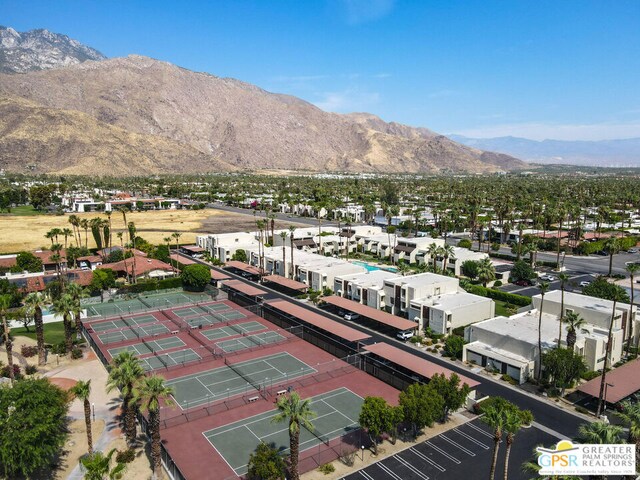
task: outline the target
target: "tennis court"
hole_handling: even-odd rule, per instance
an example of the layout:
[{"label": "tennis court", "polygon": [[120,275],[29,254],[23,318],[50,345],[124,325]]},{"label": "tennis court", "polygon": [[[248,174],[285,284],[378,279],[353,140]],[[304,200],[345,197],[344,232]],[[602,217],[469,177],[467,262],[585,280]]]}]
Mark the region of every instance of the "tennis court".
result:
[{"label": "tennis court", "polygon": [[229,397],[253,392],[258,396],[257,390],[280,381],[295,378],[315,372],[313,368],[286,352],[237,363],[230,366],[221,367],[208,371],[168,380],[167,385],[174,388],[173,396],[176,402],[182,409],[186,409]]},{"label": "tennis court", "polygon": [[180,364],[200,359],[201,358],[193,349],[188,348],[181,350],[160,355],[156,355],[140,359],[141,366],[147,371],[155,370]]},{"label": "tennis court", "polygon": [[143,296],[124,300],[118,300],[87,305],[82,307],[86,308],[88,317],[99,316],[108,316],[133,313],[151,309],[166,308],[173,306],[207,301],[211,301],[211,297],[207,294],[201,293],[169,292],[160,294]]},{"label": "tennis court", "polygon": [[[276,450],[283,452],[288,451],[289,443],[288,427],[287,422],[275,424],[271,421],[277,413],[276,409],[202,433],[238,476],[247,474],[247,460],[261,441],[275,445]],[[317,415],[312,421],[314,427],[314,433],[303,427],[300,432],[300,452],[314,447],[322,443],[327,443],[332,439],[342,436],[359,427],[358,421],[363,399],[345,387],[334,390],[311,398],[311,408]]]},{"label": "tennis court", "polygon": [[201,315],[197,317],[194,317],[186,319],[181,319],[185,322],[192,327],[207,326],[214,325],[225,321],[215,317],[211,314],[207,315]]},{"label": "tennis court", "polygon": [[259,322],[255,321],[251,321],[222,327],[204,331],[200,333],[210,341],[217,340],[241,334],[251,333],[266,329],[266,327]]},{"label": "tennis court", "polygon": [[104,344],[115,343],[132,339],[151,336],[170,332],[169,330],[165,325],[158,323],[152,324],[142,327],[134,327],[105,333],[98,335],[99,340]]},{"label": "tennis court", "polygon": [[228,310],[232,308],[228,305],[224,303],[217,303],[213,304],[207,305],[202,305],[199,307],[209,312],[218,312]]},{"label": "tennis court", "polygon": [[158,321],[153,315],[143,315],[138,317],[121,318],[120,320],[114,320],[102,322],[91,323],[89,326],[96,332],[104,332],[104,331],[143,325],[153,323],[157,323]]},{"label": "tennis court", "polygon": [[221,341],[222,342],[216,342],[216,346],[223,350],[225,353],[229,353],[249,348],[252,348],[258,345],[264,345],[276,343],[283,341],[285,337],[273,331],[268,331],[266,332],[244,336],[239,338]]},{"label": "tennis court", "polygon": [[129,351],[137,355],[144,355],[159,351],[167,350],[173,348],[182,347],[186,345],[179,337],[169,337],[156,340],[151,340],[126,346],[113,348],[108,350],[108,353],[113,357],[119,353],[125,351]]}]

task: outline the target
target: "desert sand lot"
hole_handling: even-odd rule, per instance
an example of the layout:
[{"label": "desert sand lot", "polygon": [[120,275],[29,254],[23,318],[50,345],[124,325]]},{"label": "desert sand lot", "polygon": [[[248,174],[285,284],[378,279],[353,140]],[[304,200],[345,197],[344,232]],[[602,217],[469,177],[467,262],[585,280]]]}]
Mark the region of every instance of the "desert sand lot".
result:
[{"label": "desert sand lot", "polygon": [[[164,243],[164,238],[175,232],[183,233],[179,241],[183,244],[194,243],[196,234],[209,233],[224,233],[238,231],[248,231],[256,229],[254,216],[211,209],[195,210],[168,210],[127,213],[127,222],[134,222],[139,236],[152,243]],[[0,253],[12,253],[24,250],[33,250],[50,246],[50,241],[44,237],[45,233],[53,228],[72,228],[68,221],[69,215],[47,215],[25,216],[0,215]],[[125,230],[122,214],[115,211],[111,217],[113,231],[112,240],[114,245],[120,244],[115,233]],[[79,217],[89,219],[97,217],[107,219],[105,213],[96,213],[78,214]],[[88,235],[88,248],[96,248],[90,229]],[[278,221],[275,228],[285,228],[290,224]],[[64,245],[64,238],[59,236],[58,241]],[[68,237],[69,245],[73,242],[72,237]],[[85,230],[81,230],[83,243]]]}]

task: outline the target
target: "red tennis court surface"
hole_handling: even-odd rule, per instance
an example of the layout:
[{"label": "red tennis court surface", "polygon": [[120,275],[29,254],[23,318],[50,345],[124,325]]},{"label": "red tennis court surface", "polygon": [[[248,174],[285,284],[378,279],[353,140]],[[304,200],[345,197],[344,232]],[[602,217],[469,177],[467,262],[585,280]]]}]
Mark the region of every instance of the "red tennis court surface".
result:
[{"label": "red tennis court surface", "polygon": [[[161,375],[176,389],[176,406],[161,408],[161,433],[163,444],[173,463],[168,466],[186,479],[237,478],[236,473],[203,433],[242,421],[274,410],[277,399],[288,391],[296,390],[303,398],[316,397],[346,388],[360,397],[382,396],[391,404],[397,404],[398,390],[299,338],[296,331],[281,329],[259,316],[229,301],[187,305],[135,315],[83,322],[92,344],[104,361],[108,363],[119,351],[130,350],[145,361],[146,366],[159,366],[152,372]],[[347,449],[357,450],[363,441],[357,429],[342,437],[337,436],[300,453],[300,471],[308,471],[335,459]],[[101,342],[104,335],[134,329],[140,336],[125,334],[126,339],[109,343]],[[167,326],[167,333],[142,336],[140,328],[155,324]],[[227,353],[217,345],[238,339],[238,345],[247,347]],[[280,376],[269,372],[267,378],[259,379],[263,363],[277,370]],[[198,358],[189,352],[189,361],[180,364],[181,351],[194,351]],[[161,366],[161,358],[168,353],[174,364]],[[212,323],[193,323],[196,318],[209,319]],[[260,344],[262,338],[273,338],[277,342]],[[282,430],[282,425],[273,425],[274,431]],[[136,317],[142,324],[136,331]],[[113,335],[107,338],[122,338],[122,335]],[[249,368],[257,365],[257,374]],[[292,367],[287,371],[281,363]],[[265,332],[276,332],[266,337]]]}]

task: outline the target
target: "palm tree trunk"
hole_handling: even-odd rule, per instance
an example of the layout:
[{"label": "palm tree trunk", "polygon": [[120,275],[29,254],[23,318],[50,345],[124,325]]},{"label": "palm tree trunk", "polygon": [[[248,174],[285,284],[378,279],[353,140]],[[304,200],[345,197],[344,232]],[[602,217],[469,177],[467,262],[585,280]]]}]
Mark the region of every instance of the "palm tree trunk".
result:
[{"label": "palm tree trunk", "polygon": [[494,480],[497,463],[499,450],[500,441],[500,437],[496,434],[494,438],[494,450],[493,452],[491,468],[490,469],[489,480]]},{"label": "palm tree trunk", "polygon": [[86,428],[88,445],[88,453],[93,454],[92,430],[91,421],[91,409],[89,400],[86,397],[84,400],[84,408]]},{"label": "palm tree trunk", "polygon": [[544,300],[542,299],[539,313],[538,326],[538,356],[539,356],[537,364],[537,369],[536,379],[539,381],[541,377],[542,357],[542,350],[541,333],[542,311],[542,305]]},{"label": "palm tree trunk", "polygon": [[44,334],[44,330],[42,318],[42,312],[41,307],[37,306],[34,312],[34,319],[36,335],[37,342],[38,356],[38,365],[41,366],[45,365],[45,357]]},{"label": "palm tree trunk", "polygon": [[161,456],[161,440],[160,433],[159,410],[149,410],[149,423],[151,431],[151,453],[153,465],[153,473],[155,478],[159,479],[162,471]]},{"label": "palm tree trunk", "polygon": [[559,317],[559,334],[557,344],[557,348],[559,349],[561,345],[562,329],[562,321],[564,314],[564,293],[565,291],[564,282],[563,280],[561,287],[561,309]]},{"label": "palm tree trunk", "polygon": [[628,330],[627,339],[627,344],[626,348],[627,358],[630,354],[630,350],[632,341],[632,336],[634,324],[633,317],[634,293],[634,274],[632,273],[630,274],[631,290],[629,316],[627,320]]},{"label": "palm tree trunk", "polygon": [[5,345],[7,356],[7,363],[9,371],[9,375],[12,385],[14,384],[15,378],[13,365],[12,348],[12,342],[9,335],[9,331],[6,319],[6,315],[3,315],[2,322],[3,320],[3,325],[5,341]]},{"label": "palm tree trunk", "polygon": [[69,317],[69,314],[65,314],[63,317],[64,331],[65,337],[65,341],[66,353],[70,358],[73,347],[72,331],[71,324]]},{"label": "palm tree trunk", "polygon": [[509,460],[511,448],[513,441],[511,434],[507,434],[506,449],[505,455],[504,474],[504,480],[508,480],[508,472]]},{"label": "palm tree trunk", "polygon": [[298,466],[299,454],[299,437],[300,433],[298,428],[292,433],[290,429],[290,476],[291,480],[299,480]]},{"label": "palm tree trunk", "polygon": [[605,357],[603,369],[601,377],[601,381],[599,397],[597,411],[595,416],[599,418],[602,411],[602,408],[605,402],[604,395],[606,384],[606,376],[609,359],[611,354],[612,334],[612,330],[616,309],[617,301],[614,297],[612,310],[612,314],[608,331],[607,342],[605,353]]},{"label": "palm tree trunk", "polygon": [[131,395],[123,396],[122,413],[122,418],[127,445],[132,448],[135,443],[137,435],[136,424],[136,412],[134,406],[130,405],[131,399]]}]

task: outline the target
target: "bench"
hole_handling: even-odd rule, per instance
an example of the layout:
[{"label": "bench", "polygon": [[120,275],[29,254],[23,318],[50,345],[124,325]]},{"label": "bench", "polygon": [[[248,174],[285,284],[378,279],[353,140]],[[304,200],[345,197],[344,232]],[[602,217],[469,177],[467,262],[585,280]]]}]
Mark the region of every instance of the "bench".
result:
[{"label": "bench", "polygon": [[171,332],[172,335],[177,335],[179,332],[179,330],[174,330],[172,331]]},{"label": "bench", "polygon": [[248,397],[248,402],[251,403],[256,402],[259,398],[259,396],[254,396],[249,398]]},{"label": "bench", "polygon": [[287,392],[287,390],[285,389],[281,390],[280,390],[276,392],[276,396],[281,396],[286,394]]}]

